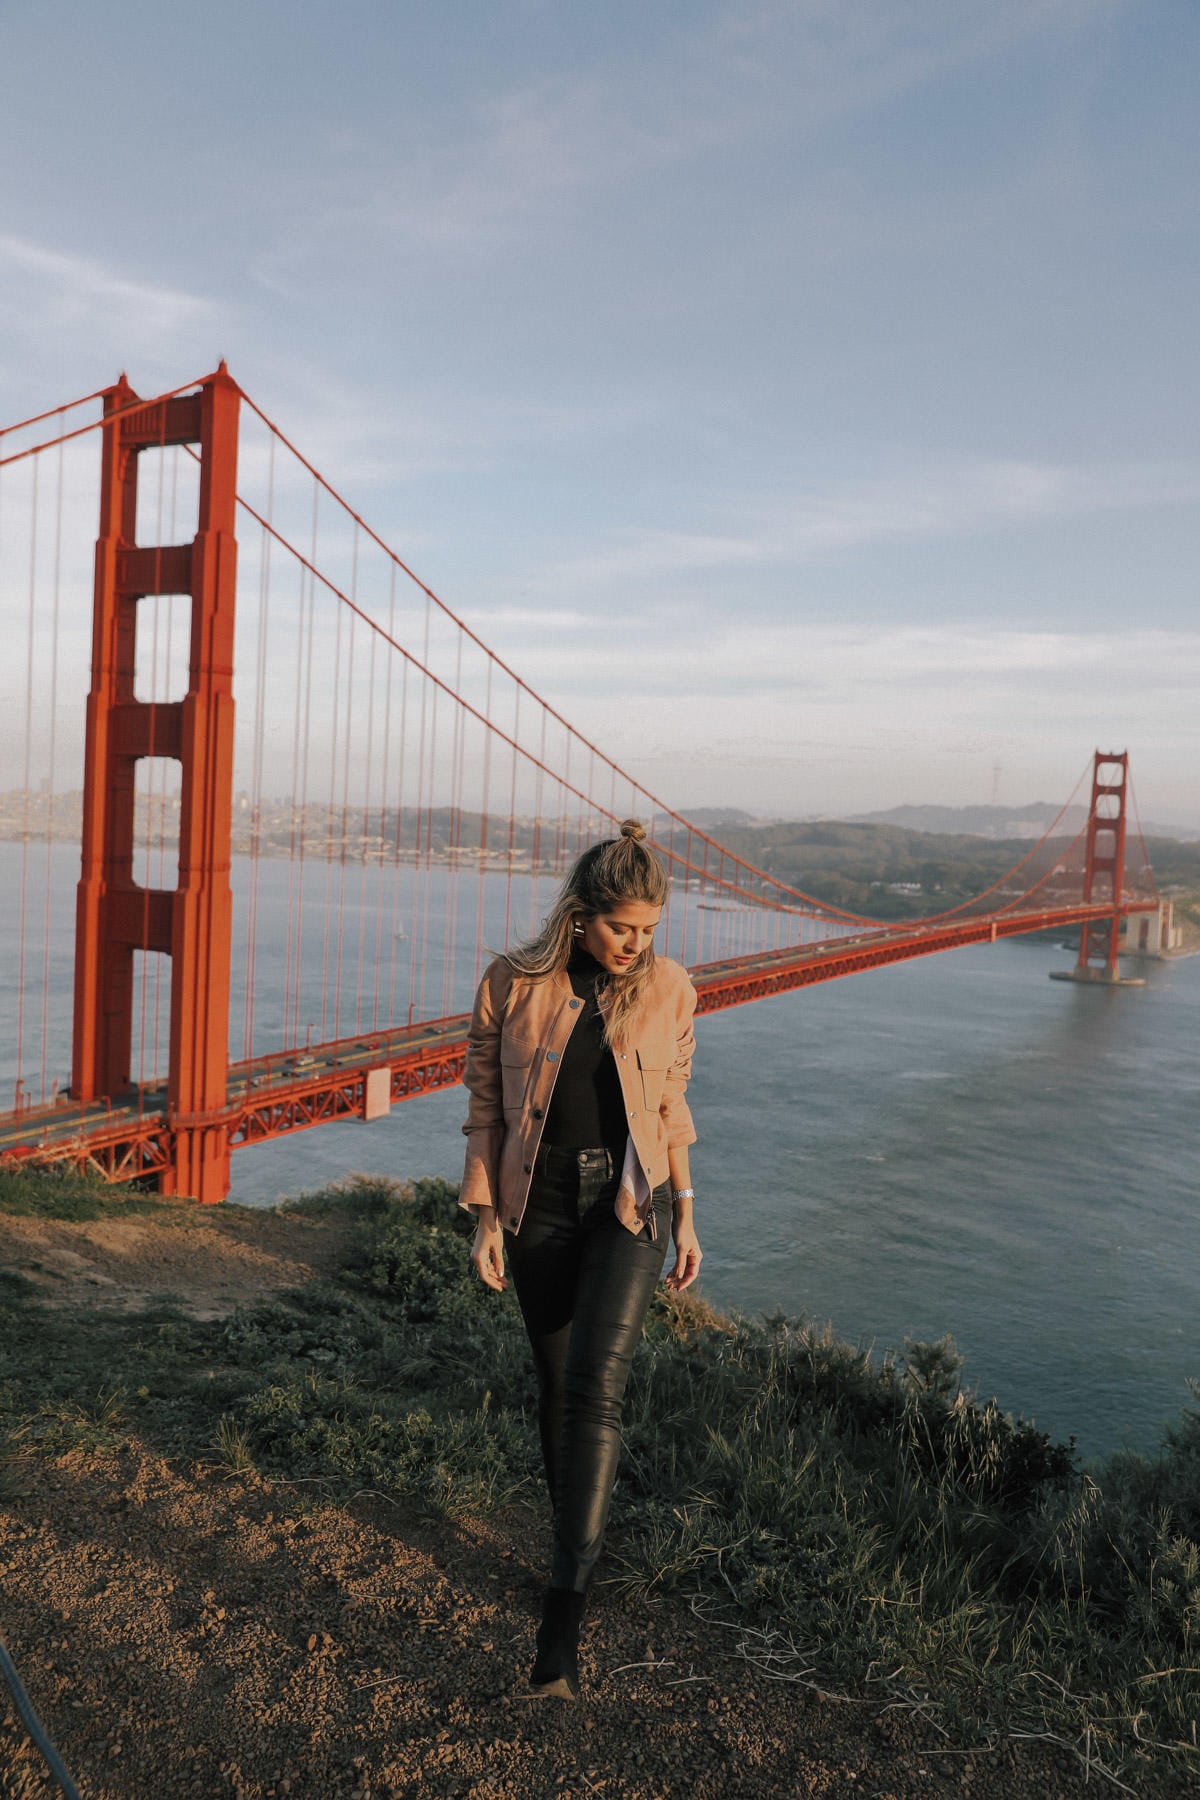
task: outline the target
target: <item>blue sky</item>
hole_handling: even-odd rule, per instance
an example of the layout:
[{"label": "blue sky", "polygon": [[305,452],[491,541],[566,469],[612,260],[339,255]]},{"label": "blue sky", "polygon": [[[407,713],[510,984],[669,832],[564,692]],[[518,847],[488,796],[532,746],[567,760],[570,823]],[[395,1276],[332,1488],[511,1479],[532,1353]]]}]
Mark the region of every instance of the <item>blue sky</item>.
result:
[{"label": "blue sky", "polygon": [[1093,746],[1130,748],[1144,813],[1199,823],[1200,349],[1200,11],[1191,0],[818,0],[753,4],[435,4],[0,0],[0,421],[128,375],[142,393],[206,372],[219,358],[451,605],[568,716],[679,807],[724,803],[802,816],[899,802],[1063,799]]}]

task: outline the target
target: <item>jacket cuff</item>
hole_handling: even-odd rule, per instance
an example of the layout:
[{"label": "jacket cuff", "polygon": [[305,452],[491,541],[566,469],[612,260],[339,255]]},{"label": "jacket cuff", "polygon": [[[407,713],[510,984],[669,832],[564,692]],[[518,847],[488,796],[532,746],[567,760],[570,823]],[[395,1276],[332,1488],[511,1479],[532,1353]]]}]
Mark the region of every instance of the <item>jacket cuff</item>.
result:
[{"label": "jacket cuff", "polygon": [[458,1200],[459,1207],[468,1212],[483,1205],[499,1209],[498,1168],[503,1127],[491,1127],[471,1134]]}]

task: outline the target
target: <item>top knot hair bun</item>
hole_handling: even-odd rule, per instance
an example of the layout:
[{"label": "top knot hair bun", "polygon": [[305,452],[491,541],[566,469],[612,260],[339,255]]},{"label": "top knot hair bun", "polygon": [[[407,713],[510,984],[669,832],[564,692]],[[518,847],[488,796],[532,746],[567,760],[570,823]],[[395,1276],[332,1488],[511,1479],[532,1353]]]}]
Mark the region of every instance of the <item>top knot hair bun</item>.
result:
[{"label": "top knot hair bun", "polygon": [[[619,835],[593,844],[580,854],[568,874],[538,936],[503,953],[516,973],[538,980],[567,968],[583,922],[635,902],[661,911],[671,896],[671,880],[662,856],[647,840],[647,829],[638,819],[625,819],[618,826]],[[605,1042],[611,1046],[623,1043],[626,1028],[641,1003],[655,966],[654,945],[649,944],[606,984],[612,1000],[606,1014]]]}]

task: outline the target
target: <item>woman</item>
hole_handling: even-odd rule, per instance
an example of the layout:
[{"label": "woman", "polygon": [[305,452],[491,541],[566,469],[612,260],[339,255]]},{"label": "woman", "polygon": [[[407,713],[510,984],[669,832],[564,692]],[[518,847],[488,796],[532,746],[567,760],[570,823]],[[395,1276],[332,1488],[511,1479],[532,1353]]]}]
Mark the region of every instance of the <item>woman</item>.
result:
[{"label": "woman", "polygon": [[503,1290],[505,1245],[538,1377],[541,1446],[554,1513],[554,1553],[531,1676],[533,1693],[578,1698],[577,1644],[588,1583],[601,1548],[619,1456],[622,1401],[629,1369],[665,1255],[669,1220],[675,1245],[667,1286],[680,1291],[695,1281],[702,1255],[695,1231],[687,1148],[696,1135],[684,1097],[693,1049],[694,988],[681,965],[655,957],[653,940],[670,884],[638,821],[627,820],[618,838],[593,845],[573,867],[538,937],[493,961],[482,978],[472,1018],[464,1079],[470,1094],[467,1158],[459,1202],[478,1216],[471,1261],[488,1287]]}]

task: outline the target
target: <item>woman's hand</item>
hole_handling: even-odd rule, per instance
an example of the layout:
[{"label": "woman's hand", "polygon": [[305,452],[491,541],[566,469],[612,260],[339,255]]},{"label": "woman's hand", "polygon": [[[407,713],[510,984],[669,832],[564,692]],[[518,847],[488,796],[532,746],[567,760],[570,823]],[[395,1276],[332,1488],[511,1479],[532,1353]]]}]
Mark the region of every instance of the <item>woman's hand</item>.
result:
[{"label": "woman's hand", "polygon": [[690,1219],[677,1220],[673,1226],[673,1238],[676,1255],[674,1265],[665,1278],[665,1286],[674,1291],[686,1289],[697,1277],[703,1256],[694,1227]]},{"label": "woman's hand", "polygon": [[507,1286],[504,1270],[503,1231],[497,1220],[494,1208],[481,1208],[471,1252],[471,1260],[484,1284],[497,1291],[504,1291]]}]

